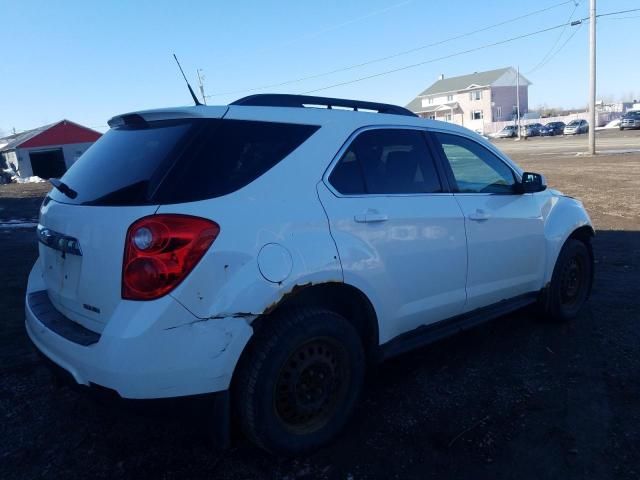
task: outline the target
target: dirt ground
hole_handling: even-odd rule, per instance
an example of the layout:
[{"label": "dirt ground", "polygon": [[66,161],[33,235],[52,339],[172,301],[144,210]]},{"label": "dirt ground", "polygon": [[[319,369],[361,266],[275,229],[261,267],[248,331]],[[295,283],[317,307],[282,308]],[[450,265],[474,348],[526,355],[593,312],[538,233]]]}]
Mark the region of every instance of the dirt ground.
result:
[{"label": "dirt ground", "polygon": [[[34,221],[46,185],[0,185],[0,277],[3,281],[0,302],[0,479],[62,478],[223,478],[236,479],[359,478],[589,479],[640,478],[640,234],[640,153],[608,154],[595,157],[576,156],[574,151],[587,149],[583,139],[531,139],[526,142],[500,141],[496,143],[528,170],[546,174],[550,186],[582,199],[594,220],[598,232],[595,241],[596,279],[592,297],[580,318],[564,326],[541,322],[531,310],[519,312],[385,363],[372,374],[358,411],[344,433],[331,445],[300,459],[272,458],[238,437],[230,450],[219,452],[209,442],[199,413],[183,414],[177,408],[150,412],[107,406],[67,387],[56,387],[29,343],[23,328],[23,295],[28,272],[37,254],[34,228],[7,227],[8,220]],[[640,132],[624,132],[621,139],[640,150]],[[607,132],[603,137],[619,138]]]}]

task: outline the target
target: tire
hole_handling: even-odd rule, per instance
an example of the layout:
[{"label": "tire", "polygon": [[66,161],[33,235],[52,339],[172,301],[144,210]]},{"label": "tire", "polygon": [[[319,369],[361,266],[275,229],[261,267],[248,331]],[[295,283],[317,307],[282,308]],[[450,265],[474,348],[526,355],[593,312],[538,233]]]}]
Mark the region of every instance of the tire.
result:
[{"label": "tire", "polygon": [[242,429],[247,437],[259,447],[273,453],[292,455],[312,450],[334,438],[346,424],[361,392],[365,370],[365,357],[361,340],[355,328],[343,317],[331,311],[314,308],[301,308],[280,312],[257,332],[251,345],[241,361],[237,378],[234,382],[234,401]]},{"label": "tire", "polygon": [[542,304],[544,312],[549,319],[558,322],[564,322],[574,319],[579,313],[589,296],[591,290],[593,274],[593,258],[587,246],[581,241],[569,238],[562,248],[555,265],[551,281],[547,291],[543,297]]}]

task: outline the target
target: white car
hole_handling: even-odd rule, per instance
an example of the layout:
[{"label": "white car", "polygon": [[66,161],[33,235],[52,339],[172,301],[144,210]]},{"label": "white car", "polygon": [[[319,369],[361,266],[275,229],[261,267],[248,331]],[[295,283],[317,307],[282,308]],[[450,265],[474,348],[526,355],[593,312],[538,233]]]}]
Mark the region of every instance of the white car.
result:
[{"label": "white car", "polygon": [[39,350],[78,384],[99,388],[133,400],[210,394],[219,439],[227,439],[231,411],[249,438],[268,451],[294,453],[312,449],[332,439],[346,423],[359,397],[366,366],[538,301],[545,316],[558,320],[574,319],[591,291],[593,267],[591,222],[580,201],[547,188],[541,175],[524,172],[492,144],[467,129],[448,123],[420,119],[401,107],[367,102],[287,95],[255,95],[224,106],[200,106],[146,111],[118,116],[109,122],[111,129],[82,156],[54,186],[42,205],[38,229],[39,256],[30,274],[26,295],[26,331]]}]

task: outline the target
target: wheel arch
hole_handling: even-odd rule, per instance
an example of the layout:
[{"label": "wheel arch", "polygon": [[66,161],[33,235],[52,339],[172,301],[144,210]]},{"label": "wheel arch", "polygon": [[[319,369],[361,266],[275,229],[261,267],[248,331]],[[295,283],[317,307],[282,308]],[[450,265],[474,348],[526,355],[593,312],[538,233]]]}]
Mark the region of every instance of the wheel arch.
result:
[{"label": "wheel arch", "polygon": [[545,275],[544,285],[547,285],[551,280],[556,263],[561,250],[569,238],[573,238],[582,241],[587,247],[593,260],[593,254],[591,240],[594,236],[595,232],[590,219],[584,208],[579,202],[574,199],[566,197],[561,197],[558,202],[553,208],[545,226],[545,234],[547,245],[547,261]]},{"label": "wheel arch", "polygon": [[[234,367],[229,389],[233,398],[237,395],[239,373],[243,365],[253,353],[258,331],[268,326],[271,322],[278,321],[276,313],[299,306],[326,308],[341,315],[355,326],[362,340],[367,363],[374,364],[380,361],[381,357],[379,345],[379,328],[377,315],[372,304],[366,295],[359,289],[351,285],[341,282],[325,282],[314,284],[296,285],[277,302],[268,307],[265,311],[251,322],[254,333],[245,346]],[[235,408],[232,401],[231,409]]]},{"label": "wheel arch", "polygon": [[363,346],[367,355],[374,354],[379,343],[379,328],[377,315],[372,304],[368,298],[360,289],[343,282],[325,282],[316,284],[309,283],[304,285],[297,285],[289,292],[281,297],[279,301],[266,309],[252,324],[254,330],[260,329],[273,320],[275,312],[280,312],[289,308],[300,306],[322,308],[327,309],[339,314],[352,323],[360,335],[363,342]]},{"label": "wheel arch", "polygon": [[296,285],[277,302],[266,308],[263,313],[251,322],[254,333],[247,343],[235,367],[231,383],[233,385],[238,370],[238,366],[242,364],[244,357],[249,356],[256,337],[255,332],[268,326],[270,322],[277,321],[277,313],[299,306],[322,308],[330,310],[341,315],[354,325],[362,340],[368,363],[376,363],[379,359],[379,330],[378,317],[372,304],[366,295],[359,289],[351,285],[341,282],[325,282],[314,284]]}]

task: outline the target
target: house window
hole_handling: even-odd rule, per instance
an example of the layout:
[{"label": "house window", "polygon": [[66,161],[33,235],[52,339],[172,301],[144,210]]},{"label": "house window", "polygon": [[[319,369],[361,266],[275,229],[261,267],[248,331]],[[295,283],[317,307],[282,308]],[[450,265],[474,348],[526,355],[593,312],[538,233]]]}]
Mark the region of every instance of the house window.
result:
[{"label": "house window", "polygon": [[451,94],[449,95],[447,95],[447,100],[448,102],[453,101],[453,95]]},{"label": "house window", "polygon": [[480,100],[482,97],[482,91],[480,90],[470,91],[470,100]]},{"label": "house window", "polygon": [[429,97],[431,98],[428,98],[428,104],[433,104],[433,98]]},{"label": "house window", "polygon": [[498,118],[502,118],[502,107],[500,106],[499,105],[496,109],[496,117]]},{"label": "house window", "polygon": [[429,115],[428,118],[428,119],[433,120],[437,119],[436,118],[436,116],[432,114],[433,115]]},{"label": "house window", "polygon": [[476,110],[471,112],[471,119],[474,120],[479,120],[483,119],[483,111],[481,110]]},{"label": "house window", "polygon": [[450,113],[445,115],[445,119],[447,122],[451,122],[452,120],[452,116]]}]

